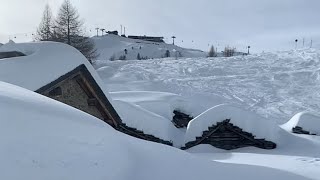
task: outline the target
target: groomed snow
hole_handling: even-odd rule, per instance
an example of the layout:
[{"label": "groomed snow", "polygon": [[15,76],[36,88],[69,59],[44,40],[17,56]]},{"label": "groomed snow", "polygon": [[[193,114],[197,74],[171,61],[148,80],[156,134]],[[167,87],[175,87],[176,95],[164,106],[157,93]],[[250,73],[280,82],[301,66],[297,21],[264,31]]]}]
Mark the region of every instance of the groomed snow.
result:
[{"label": "groomed snow", "polygon": [[23,180],[27,179],[38,180],[68,180],[72,179],[83,180],[101,180],[110,179],[117,180],[138,179],[142,180],[185,179],[205,179],[215,177],[224,180],[232,180],[236,178],[254,180],[258,178],[262,180],[277,179],[304,180],[305,178],[286,172],[273,169],[254,166],[225,164],[200,159],[180,150],[167,146],[136,139],[118,132],[102,121],[78,110],[28,90],[2,82],[0,82],[0,160],[0,179],[13,180]]},{"label": "groomed snow", "polygon": [[289,132],[292,132],[292,129],[297,126],[302,127],[304,131],[305,130],[311,132],[309,133],[320,135],[320,117],[311,113],[307,112],[301,112],[292,117],[289,121],[281,126],[281,127]]}]

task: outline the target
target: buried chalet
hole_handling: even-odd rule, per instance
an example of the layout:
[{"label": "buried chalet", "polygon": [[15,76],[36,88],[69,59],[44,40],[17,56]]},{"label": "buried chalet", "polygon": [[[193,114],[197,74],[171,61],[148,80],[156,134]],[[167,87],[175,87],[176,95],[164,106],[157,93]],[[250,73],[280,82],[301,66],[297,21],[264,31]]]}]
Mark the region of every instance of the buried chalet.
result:
[{"label": "buried chalet", "polygon": [[112,105],[109,93],[103,90],[104,85],[92,66],[80,52],[70,46],[64,44],[52,42],[26,43],[17,44],[13,42],[9,42],[0,48],[0,54],[2,57],[0,60],[0,81],[7,82],[30,90],[64,103],[94,116],[109,124],[109,125],[122,132],[138,138],[161,143],[171,145],[170,141],[165,141],[152,135],[145,134],[141,131],[127,125],[122,122],[118,114]]},{"label": "buried chalet", "polygon": [[[27,43],[18,44],[11,42],[0,47],[0,80],[12,84],[28,89],[71,106],[94,116],[102,120],[119,131],[138,138],[169,145],[174,145],[168,139],[164,139],[151,133],[147,134],[140,128],[134,127],[130,127],[124,123],[114,108],[112,100],[108,92],[103,88],[104,84],[92,66],[80,52],[73,48],[67,45],[59,43],[51,42]],[[276,144],[267,140],[255,138],[253,132],[247,132],[232,124],[230,120],[224,121],[223,117],[217,121],[209,121],[205,126],[197,127],[199,121],[201,124],[201,118],[196,118],[189,123],[192,118],[176,112],[173,122],[177,128],[184,128],[188,125],[185,136],[186,140],[182,149],[187,149],[200,144],[210,144],[213,146],[224,149],[232,149],[249,146],[253,146],[266,149],[272,149],[276,147]],[[209,115],[206,119],[212,119]],[[192,131],[195,127],[196,131]]]}]

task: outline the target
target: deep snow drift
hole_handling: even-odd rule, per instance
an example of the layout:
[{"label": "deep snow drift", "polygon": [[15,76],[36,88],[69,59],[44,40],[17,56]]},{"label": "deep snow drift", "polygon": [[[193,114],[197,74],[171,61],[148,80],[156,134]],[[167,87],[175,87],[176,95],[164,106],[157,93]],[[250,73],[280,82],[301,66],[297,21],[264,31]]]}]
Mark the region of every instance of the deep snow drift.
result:
[{"label": "deep snow drift", "polygon": [[[268,151],[250,147],[229,151],[219,150],[207,145],[200,145],[187,150],[194,155],[208,160],[237,164],[248,164],[279,169],[313,179],[319,179],[320,136],[297,135],[291,133],[292,127],[299,123],[305,125],[313,125],[318,131],[317,118],[312,118],[309,124],[309,117],[314,117],[320,106],[320,99],[318,91],[320,84],[320,51],[313,49],[303,49],[303,50],[279,52],[275,53],[265,53],[241,57],[221,58],[213,58],[161,59],[142,61],[123,61],[107,62],[103,60],[97,62],[95,66],[101,78],[109,87],[110,95],[116,99],[127,102],[153,113],[157,116],[162,116],[163,122],[172,120],[172,110],[178,109],[195,117],[186,129],[181,130],[183,137],[175,140],[178,141],[184,138],[184,142],[195,138],[212,123],[231,117],[231,122],[258,136],[277,143],[277,149]],[[292,116],[300,117],[293,121],[285,128],[281,125],[288,122]],[[311,116],[301,116],[297,114],[303,111],[311,112]],[[151,106],[153,102],[156,102],[155,106]],[[126,115],[130,118],[130,112]]]},{"label": "deep snow drift", "polygon": [[[188,57],[203,57],[207,56],[207,53],[199,50],[189,49],[182,48],[171,44],[153,42],[131,39],[111,34],[98,37],[92,37],[98,51],[99,55],[99,60],[110,60],[110,57],[113,56],[118,60],[120,56],[125,55],[127,60],[132,60],[137,59],[139,53],[141,58],[148,57],[148,59],[152,59],[165,57],[166,50],[169,50],[171,57],[175,57],[177,52],[177,56]],[[127,54],[124,53],[125,48],[127,50]]]},{"label": "deep snow drift", "polygon": [[96,63],[96,68],[103,81],[110,87],[110,91],[157,91],[168,92],[181,95],[185,98],[192,98],[193,103],[202,106],[202,112],[216,105],[223,103],[234,103],[239,105],[243,108],[254,112],[269,119],[275,120],[280,124],[285,123],[296,114],[305,110],[313,112],[318,112],[320,105],[320,97],[318,91],[320,87],[320,51],[313,49],[303,49],[305,50],[289,51],[274,53],[265,53],[241,57],[243,56],[227,58],[194,58],[174,60],[174,59],[139,61],[122,61],[110,62],[100,61]]},{"label": "deep snow drift", "polygon": [[[209,177],[216,177],[220,179],[305,179],[291,174],[295,174],[314,179],[319,179],[318,165],[320,154],[320,140],[319,136],[293,135],[289,127],[298,124],[310,128],[318,118],[309,119],[310,115],[297,115],[287,124],[288,128],[281,129],[279,123],[287,120],[285,111],[269,111],[278,109],[273,103],[282,103],[289,109],[303,96],[296,90],[294,94],[284,93],[299,85],[301,91],[306,91],[305,87],[317,87],[317,78],[310,80],[310,73],[295,74],[306,69],[312,71],[318,66],[319,52],[314,50],[296,51],[274,54],[270,53],[245,57],[207,59],[201,58],[175,60],[171,59],[142,61],[112,62],[99,61],[96,65],[101,79],[93,68],[79,52],[68,46],[57,43],[35,43],[19,44],[9,43],[0,48],[0,51],[19,50],[28,56],[0,60],[0,79],[27,88],[23,89],[0,81],[0,140],[1,169],[5,169],[0,179],[155,179],[205,179]],[[213,123],[231,118],[231,122],[250,132],[254,133],[257,137],[275,141],[278,149],[268,151],[250,147],[229,151],[225,151],[202,145],[190,149],[188,153],[175,148],[133,138],[116,131],[100,120],[73,108],[31,92],[75,68],[80,64],[85,64],[105,93],[114,99],[113,105],[125,123],[145,132],[173,142],[174,146],[181,147],[187,140],[192,140]],[[171,122],[174,110],[179,110],[195,117],[189,124],[188,129],[177,129]],[[315,91],[308,91],[312,96],[306,104],[316,100]],[[279,78],[276,74],[287,72],[289,78]],[[292,100],[290,105],[280,101],[284,97]],[[292,87],[283,82],[289,81],[292,85],[294,80],[300,83]],[[269,65],[267,59],[278,59]],[[290,71],[285,71],[287,66],[291,67]],[[311,73],[312,77],[318,71]],[[306,171],[300,167],[307,167]],[[312,112],[311,108],[305,109]]]},{"label": "deep snow drift", "polygon": [[166,146],[136,139],[117,132],[100,120],[78,110],[30,91],[7,83],[0,82],[0,112],[1,116],[0,123],[0,166],[1,170],[0,179],[15,180],[31,179],[36,180],[44,179],[49,180],[63,179],[67,180],[72,179],[85,180],[89,179],[96,180],[112,179],[116,180],[139,179],[149,180],[178,179],[206,179],[210,177],[217,177],[221,179],[231,180],[236,178],[247,179],[284,179],[299,180],[306,179],[287,172],[266,168],[243,165],[234,165],[202,160],[180,150]]}]

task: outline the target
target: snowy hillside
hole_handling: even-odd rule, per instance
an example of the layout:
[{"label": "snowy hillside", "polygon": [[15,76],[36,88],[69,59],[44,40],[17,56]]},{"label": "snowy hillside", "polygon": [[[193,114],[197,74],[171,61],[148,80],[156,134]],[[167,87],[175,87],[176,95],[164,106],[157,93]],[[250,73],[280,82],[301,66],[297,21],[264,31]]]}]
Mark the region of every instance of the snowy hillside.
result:
[{"label": "snowy hillside", "polygon": [[265,53],[243,57],[241,56],[229,58],[193,58],[176,60],[172,59],[143,61],[125,61],[107,62],[101,61],[97,62],[96,68],[101,77],[109,86],[111,91],[157,91],[168,92],[181,95],[192,99],[195,103],[199,102],[200,113],[218,104],[232,102],[240,105],[244,108],[255,112],[264,117],[278,121],[281,124],[286,122],[297,113],[307,110],[307,111],[318,112],[320,107],[320,99],[318,91],[320,87],[320,51],[313,49],[304,49],[306,50],[289,51],[274,53]]},{"label": "snowy hillside", "polygon": [[[117,61],[111,62],[97,61],[95,67],[102,80],[108,85],[107,91],[111,91],[110,96],[117,101],[128,102],[137,109],[140,108],[147,112],[149,119],[157,121],[155,128],[151,122],[146,123],[138,117],[135,122],[142,129],[147,129],[157,134],[157,127],[164,127],[172,120],[173,110],[177,109],[195,117],[189,124],[187,129],[182,129],[179,134],[169,128],[165,135],[174,135],[173,142],[175,146],[193,139],[197,136],[209,125],[230,117],[231,122],[261,137],[274,141],[278,145],[275,150],[267,151],[254,148],[246,148],[230,151],[219,150],[207,145],[199,145],[189,150],[194,156],[213,161],[236,164],[249,164],[255,166],[269,167],[282,170],[312,179],[320,179],[319,168],[320,156],[319,152],[320,146],[320,136],[313,136],[292,134],[292,127],[299,125],[312,132],[316,133],[320,130],[318,126],[320,118],[317,114],[320,106],[320,102],[318,90],[320,85],[320,51],[313,49],[305,49],[301,50],[259,54],[244,57],[218,58],[189,58],[176,60],[172,59],[159,59],[144,61]],[[129,119],[133,116],[129,110],[124,116]],[[310,113],[299,113],[306,110]]]},{"label": "snowy hillside", "polygon": [[[100,55],[98,59],[103,60],[109,60],[113,55],[117,60],[121,56],[125,55],[127,60],[137,59],[139,53],[141,58],[147,57],[148,59],[152,59],[165,57],[166,50],[169,50],[170,56],[175,57],[175,55],[185,57],[204,57],[208,54],[199,50],[187,49],[183,48],[170,44],[145,41],[132,39],[127,38],[111,34],[92,38]],[[127,50],[127,54],[125,54],[125,49]]]}]

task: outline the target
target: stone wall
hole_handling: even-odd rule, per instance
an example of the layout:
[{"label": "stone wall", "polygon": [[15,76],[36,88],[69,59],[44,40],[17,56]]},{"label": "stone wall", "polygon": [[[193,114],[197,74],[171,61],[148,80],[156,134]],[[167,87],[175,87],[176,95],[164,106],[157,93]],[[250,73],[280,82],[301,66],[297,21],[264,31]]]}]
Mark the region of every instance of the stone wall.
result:
[{"label": "stone wall", "polygon": [[61,95],[49,95],[52,90],[52,89],[44,93],[44,95],[51,98],[69,105],[73,107],[83,111],[96,117],[100,119],[104,120],[103,116],[97,108],[96,106],[92,106],[88,105],[88,101],[89,97],[88,96],[78,83],[73,79],[68,79],[60,84],[60,86],[62,93]]}]

